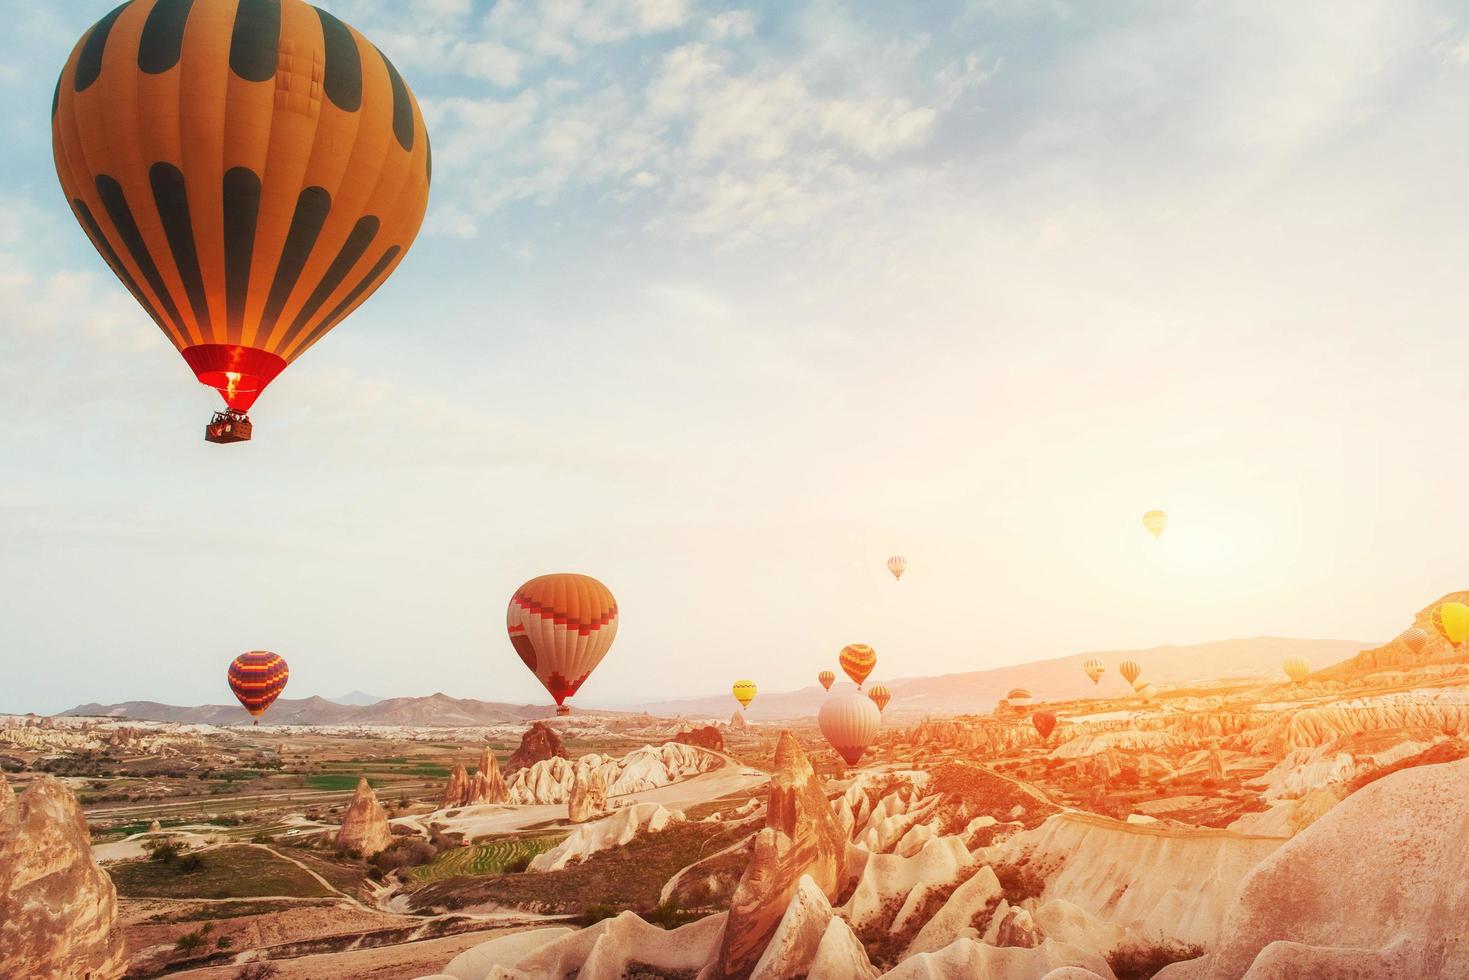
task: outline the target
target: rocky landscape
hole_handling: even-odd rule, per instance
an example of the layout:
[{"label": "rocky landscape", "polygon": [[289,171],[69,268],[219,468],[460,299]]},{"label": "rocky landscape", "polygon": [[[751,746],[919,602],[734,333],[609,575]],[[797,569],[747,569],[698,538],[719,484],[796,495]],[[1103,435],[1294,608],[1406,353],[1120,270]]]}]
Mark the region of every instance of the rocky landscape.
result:
[{"label": "rocky landscape", "polygon": [[[890,719],[859,767],[845,767],[808,721],[772,728],[743,716],[702,725],[642,715],[596,715],[455,727],[262,726],[258,729],[73,717],[0,721],[9,779],[0,796],[0,976],[33,959],[58,976],[245,976],[268,965],[281,977],[344,975],[383,978],[809,977],[1199,978],[1469,976],[1469,933],[1454,912],[1466,899],[1456,851],[1469,819],[1469,654],[1433,636],[1415,652],[1400,640],[1352,653],[1296,682],[1241,677],[1154,684],[1110,697],[999,700],[991,712]],[[1041,709],[1058,720],[1045,738],[1030,721]]]}]

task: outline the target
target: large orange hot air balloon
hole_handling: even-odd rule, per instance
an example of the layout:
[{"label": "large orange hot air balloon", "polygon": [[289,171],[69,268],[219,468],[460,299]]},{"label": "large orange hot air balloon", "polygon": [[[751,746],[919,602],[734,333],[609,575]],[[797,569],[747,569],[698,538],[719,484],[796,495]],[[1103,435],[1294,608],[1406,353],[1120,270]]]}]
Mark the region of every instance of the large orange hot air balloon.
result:
[{"label": "large orange hot air balloon", "polygon": [[1084,670],[1087,675],[1092,681],[1094,685],[1098,683],[1106,668],[1104,663],[1099,658],[1090,658],[1084,662]]},{"label": "large orange hot air balloon", "polygon": [[842,649],[839,656],[839,663],[845,673],[860,687],[875,667],[876,658],[875,651],[867,644],[850,644]]},{"label": "large orange hot air balloon", "polygon": [[258,719],[282,693],[288,681],[289,669],[283,658],[276,654],[266,651],[253,651],[234,657],[227,671],[227,681],[233,693],[258,725]]},{"label": "large orange hot air balloon", "polygon": [[573,696],[610,649],[618,626],[618,609],[612,594],[600,581],[582,574],[558,573],[537,577],[527,582],[513,594],[507,612],[507,630],[515,651],[557,702],[558,714],[569,714],[565,699]]},{"label": "large orange hot air balloon", "polygon": [[880,712],[884,711],[886,706],[891,701],[891,695],[885,685],[878,684],[869,690],[868,695],[871,700],[876,704]]},{"label": "large orange hot air balloon", "polygon": [[1057,725],[1057,720],[1054,714],[1048,711],[1035,712],[1032,718],[1032,723],[1042,740],[1047,740]]},{"label": "large orange hot air balloon", "polygon": [[57,173],[71,209],[104,260],[183,357],[200,382],[219,390],[227,407],[205,432],[211,442],[249,439],[248,410],[267,385],[378,288],[410,248],[425,213],[431,166],[427,134],[416,101],[396,69],[375,46],[335,17],[300,0],[132,0],[103,17],[79,41],[60,74],[52,110],[53,150]]},{"label": "large orange hot air balloon", "polygon": [[739,680],[732,685],[732,694],[743,709],[748,707],[755,697],[757,692],[757,686],[752,680]]},{"label": "large orange hot air balloon", "polygon": [[831,696],[824,701],[818,715],[820,729],[828,741],[848,765],[855,765],[876,736],[881,724],[881,711],[871,699],[857,691],[847,690]]},{"label": "large orange hot air balloon", "polygon": [[1122,663],[1119,667],[1119,672],[1129,684],[1135,687],[1137,678],[1141,673],[1141,666],[1134,661],[1129,660]]},{"label": "large orange hot air balloon", "polygon": [[1412,627],[1402,633],[1399,637],[1414,655],[1421,653],[1428,639],[1427,633],[1420,628]]},{"label": "large orange hot air balloon", "polygon": [[1458,647],[1469,637],[1469,606],[1458,602],[1446,602],[1434,608],[1430,617],[1431,623],[1437,632],[1453,646]]},{"label": "large orange hot air balloon", "polygon": [[818,675],[818,680],[824,688],[829,691],[835,679],[835,673],[829,670],[823,670]]}]

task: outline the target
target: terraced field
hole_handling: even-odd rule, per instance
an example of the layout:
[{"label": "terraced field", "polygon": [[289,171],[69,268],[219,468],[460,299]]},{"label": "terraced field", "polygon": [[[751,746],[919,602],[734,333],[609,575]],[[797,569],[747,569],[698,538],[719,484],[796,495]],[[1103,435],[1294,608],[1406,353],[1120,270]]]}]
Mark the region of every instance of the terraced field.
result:
[{"label": "terraced field", "polygon": [[442,854],[432,863],[413,869],[412,874],[415,881],[430,882],[456,877],[498,874],[520,861],[526,861],[560,843],[563,837],[516,837],[485,844],[451,849]]}]

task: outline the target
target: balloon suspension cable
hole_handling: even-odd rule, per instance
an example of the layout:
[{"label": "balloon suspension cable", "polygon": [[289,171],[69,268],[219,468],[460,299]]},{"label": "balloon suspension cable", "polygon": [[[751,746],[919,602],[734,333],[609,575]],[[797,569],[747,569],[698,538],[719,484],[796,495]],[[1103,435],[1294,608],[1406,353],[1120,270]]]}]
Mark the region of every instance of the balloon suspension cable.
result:
[{"label": "balloon suspension cable", "polygon": [[226,409],[214,412],[211,421],[206,427],[206,441],[218,444],[226,444],[251,440],[253,427],[249,417],[245,412],[230,408]]}]

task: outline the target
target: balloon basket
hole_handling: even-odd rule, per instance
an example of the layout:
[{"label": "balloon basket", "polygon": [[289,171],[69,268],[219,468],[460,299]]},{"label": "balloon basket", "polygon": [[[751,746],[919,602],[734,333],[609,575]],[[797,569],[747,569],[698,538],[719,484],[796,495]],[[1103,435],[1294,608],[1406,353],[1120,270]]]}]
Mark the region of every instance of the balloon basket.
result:
[{"label": "balloon basket", "polygon": [[206,427],[206,441],[211,443],[225,444],[249,441],[252,435],[252,424],[246,414],[232,410],[216,411],[211,421]]},{"label": "balloon basket", "polygon": [[570,707],[565,705],[558,705],[556,711],[556,716],[568,716],[571,712]]}]

